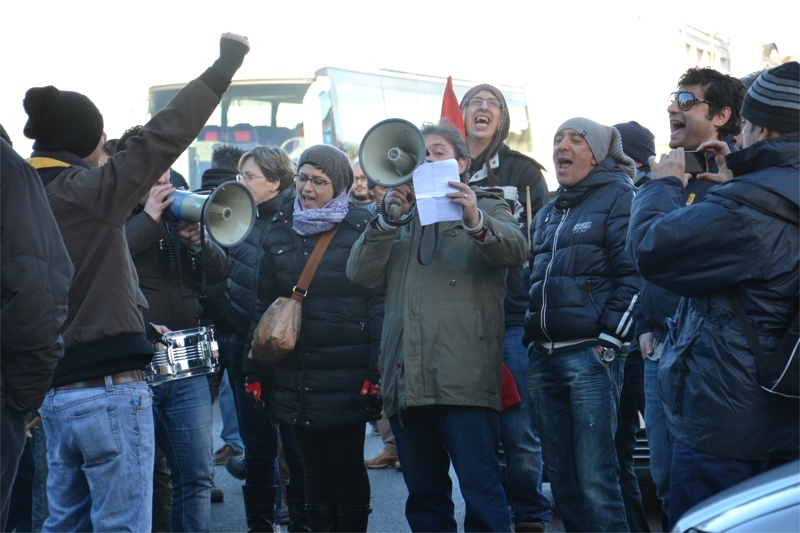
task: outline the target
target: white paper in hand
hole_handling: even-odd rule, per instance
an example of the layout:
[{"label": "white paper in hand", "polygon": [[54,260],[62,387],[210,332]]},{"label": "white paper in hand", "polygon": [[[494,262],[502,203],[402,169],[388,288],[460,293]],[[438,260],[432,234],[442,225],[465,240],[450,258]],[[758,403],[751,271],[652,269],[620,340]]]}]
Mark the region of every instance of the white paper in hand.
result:
[{"label": "white paper in hand", "polygon": [[420,221],[423,226],[442,221],[458,221],[462,219],[463,209],[461,205],[452,203],[446,194],[459,191],[447,183],[451,181],[460,181],[458,170],[458,162],[454,159],[426,163],[417,168],[413,175],[414,192],[416,201],[416,207],[420,217]]}]

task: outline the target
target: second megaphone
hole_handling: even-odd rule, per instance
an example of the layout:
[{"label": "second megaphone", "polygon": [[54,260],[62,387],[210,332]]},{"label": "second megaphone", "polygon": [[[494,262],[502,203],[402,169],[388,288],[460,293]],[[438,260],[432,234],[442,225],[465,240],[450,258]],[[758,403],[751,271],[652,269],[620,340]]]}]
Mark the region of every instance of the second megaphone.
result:
[{"label": "second megaphone", "polygon": [[359,149],[359,163],[364,173],[369,180],[378,185],[389,188],[398,186],[408,182],[412,179],[414,171],[424,162],[426,152],[425,141],[421,132],[415,125],[403,119],[394,118],[382,121],[373,126],[367,133],[363,139]]},{"label": "second megaphone", "polygon": [[169,195],[174,201],[169,207],[170,213],[175,219],[201,223],[206,226],[205,230],[213,241],[224,247],[231,247],[243,242],[253,227],[255,216],[255,205],[253,195],[246,186],[236,181],[229,181],[220,185],[211,192],[205,191],[192,192],[184,191],[177,191]]}]

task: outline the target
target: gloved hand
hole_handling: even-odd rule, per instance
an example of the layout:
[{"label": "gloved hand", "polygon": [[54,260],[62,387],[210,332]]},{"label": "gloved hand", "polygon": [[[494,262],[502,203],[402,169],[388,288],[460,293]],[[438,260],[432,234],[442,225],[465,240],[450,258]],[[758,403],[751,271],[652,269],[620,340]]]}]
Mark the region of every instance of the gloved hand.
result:
[{"label": "gloved hand", "polygon": [[245,381],[245,388],[246,394],[253,406],[257,409],[262,409],[265,407],[265,403],[261,398],[262,391],[261,388],[262,376],[254,374],[247,374]]},{"label": "gloved hand", "polygon": [[381,393],[380,377],[380,373],[376,371],[368,373],[367,378],[362,385],[360,395],[364,397],[368,400],[367,405],[367,412],[379,416],[382,411],[383,405]]}]

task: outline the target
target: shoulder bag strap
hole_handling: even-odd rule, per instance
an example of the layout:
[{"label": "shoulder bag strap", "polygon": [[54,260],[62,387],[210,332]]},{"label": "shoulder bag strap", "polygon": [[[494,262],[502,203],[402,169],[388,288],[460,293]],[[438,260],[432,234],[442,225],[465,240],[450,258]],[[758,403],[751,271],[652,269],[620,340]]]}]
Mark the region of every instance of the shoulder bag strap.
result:
[{"label": "shoulder bag strap", "polygon": [[341,225],[341,223],[336,225],[333,229],[323,234],[317,243],[297,283],[293,288],[291,298],[301,303],[307,294],[307,290],[323,255],[329,244]]},{"label": "shoulder bag strap", "polygon": [[800,213],[797,205],[771,191],[753,183],[741,181],[736,181],[710,190],[714,194],[728,198],[750,207],[762,213],[794,225],[800,225]]}]

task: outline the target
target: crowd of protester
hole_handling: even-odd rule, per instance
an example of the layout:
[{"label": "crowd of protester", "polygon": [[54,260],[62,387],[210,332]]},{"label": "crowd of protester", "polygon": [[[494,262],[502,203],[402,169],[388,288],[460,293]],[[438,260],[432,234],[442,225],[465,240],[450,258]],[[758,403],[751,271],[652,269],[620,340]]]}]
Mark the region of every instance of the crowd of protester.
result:
[{"label": "crowd of protester", "polygon": [[[706,67],[680,74],[667,106],[671,152],[656,158],[654,134],[634,120],[612,126],[568,114],[553,135],[553,159],[559,189],[550,195],[539,162],[506,146],[511,117],[501,90],[480,84],[463,95],[459,114],[421,125],[428,163],[456,161],[447,197],[462,210],[461,220],[422,225],[411,183],[387,189],[370,181],[362,165],[331,145],[310,146],[294,161],[278,147],[218,147],[201,183],[207,191],[235,178],[252,193],[256,221],[243,243],[224,249],[196,223],[180,224],[167,214],[185,180],[170,168],[210,117],[250,48],[246,37],[223,34],[218,59],[148,122],[108,141],[100,110],[84,95],[47,86],[29,89],[22,102],[29,119],[22,133],[35,141],[28,161],[16,154],[4,129],[0,175],[2,186],[2,531],[210,531],[211,502],[224,497],[212,480],[216,463],[241,480],[248,531],[272,531],[287,522],[289,531],[366,531],[371,513],[368,468],[397,467],[408,489],[405,511],[411,531],[457,531],[449,467],[454,467],[466,505],[464,531],[546,531],[556,508],[567,531],[650,531],[631,458],[643,414],[650,448],[650,466],[666,532],[693,506],[732,485],[800,457],[799,399],[777,382],[765,385],[763,357],[775,354],[795,335],[800,294],[800,160],[800,63],[790,62],[741,80]],[[204,326],[215,329],[222,371],[149,386],[143,377],[159,336]],[[274,300],[296,293],[299,278],[319,242],[324,250],[303,300],[300,336],[286,359],[268,366],[258,362],[253,345],[260,318]],[[376,456],[364,459],[365,425],[376,420],[385,446]],[[220,399],[224,447],[213,451],[212,404]],[[706,170],[688,172],[689,151],[699,151]],[[546,470],[554,502],[541,488]]]}]

